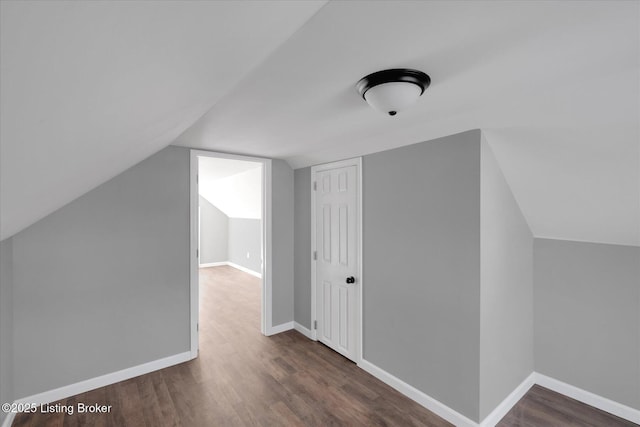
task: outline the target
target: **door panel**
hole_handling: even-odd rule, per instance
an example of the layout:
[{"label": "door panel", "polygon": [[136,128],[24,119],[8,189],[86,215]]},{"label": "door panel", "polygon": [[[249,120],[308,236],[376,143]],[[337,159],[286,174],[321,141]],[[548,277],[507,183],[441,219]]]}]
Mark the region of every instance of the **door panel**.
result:
[{"label": "door panel", "polygon": [[331,313],[332,305],[332,288],[331,283],[324,281],[323,291],[324,295],[323,302],[324,306],[323,313],[323,320],[322,337],[330,342],[332,337],[332,318]]},{"label": "door panel", "polygon": [[349,257],[348,256],[348,234],[349,230],[348,223],[348,207],[345,205],[341,205],[339,208],[339,228],[338,232],[339,236],[339,263],[344,266],[348,266]]},{"label": "door panel", "polygon": [[323,222],[322,227],[322,240],[323,244],[322,257],[325,262],[331,263],[331,205],[322,205],[322,218]]},{"label": "door panel", "polygon": [[315,192],[316,202],[316,248],[318,252],[316,270],[317,293],[316,297],[318,321],[318,337],[321,342],[349,358],[355,361],[357,346],[357,339],[358,280],[353,283],[346,283],[348,277],[356,277],[358,272],[357,233],[358,228],[357,207],[357,165],[316,172],[315,180],[318,184]]}]

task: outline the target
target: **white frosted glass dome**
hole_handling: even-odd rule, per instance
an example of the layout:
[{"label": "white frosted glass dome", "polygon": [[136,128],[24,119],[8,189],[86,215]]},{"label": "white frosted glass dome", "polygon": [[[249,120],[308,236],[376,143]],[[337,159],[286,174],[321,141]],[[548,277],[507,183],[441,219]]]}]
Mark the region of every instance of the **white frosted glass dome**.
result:
[{"label": "white frosted glass dome", "polygon": [[421,95],[423,91],[421,87],[413,83],[407,82],[390,82],[374,86],[368,89],[364,95],[364,98],[371,107],[386,114],[393,115],[415,103]]}]

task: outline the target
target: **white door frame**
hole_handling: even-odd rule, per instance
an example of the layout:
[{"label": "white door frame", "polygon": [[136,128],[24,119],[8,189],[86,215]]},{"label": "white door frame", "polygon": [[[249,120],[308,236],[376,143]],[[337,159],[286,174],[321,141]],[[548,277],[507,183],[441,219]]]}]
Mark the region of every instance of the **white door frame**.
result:
[{"label": "white door frame", "polygon": [[192,359],[197,357],[199,346],[198,337],[199,303],[198,242],[199,233],[198,214],[199,201],[198,196],[198,157],[209,157],[262,163],[262,246],[263,253],[261,299],[261,334],[268,336],[273,334],[272,314],[272,186],[271,159],[191,149],[190,154],[190,350]]},{"label": "white door frame", "polygon": [[358,324],[356,328],[357,341],[355,362],[359,365],[361,363],[363,355],[363,312],[362,308],[363,298],[363,268],[362,263],[363,235],[362,230],[363,224],[362,220],[363,216],[362,205],[362,157],[354,158],[320,165],[312,166],[311,171],[311,285],[311,339],[318,341],[316,324],[317,318],[316,284],[317,262],[314,258],[314,253],[317,253],[316,236],[316,194],[315,192],[316,174],[326,170],[350,166],[356,166],[357,170],[356,175],[358,180],[357,187],[357,199],[356,204],[357,208],[356,217],[358,222],[356,242],[358,246],[357,269],[358,273],[356,291],[357,300],[358,300],[356,317]]}]

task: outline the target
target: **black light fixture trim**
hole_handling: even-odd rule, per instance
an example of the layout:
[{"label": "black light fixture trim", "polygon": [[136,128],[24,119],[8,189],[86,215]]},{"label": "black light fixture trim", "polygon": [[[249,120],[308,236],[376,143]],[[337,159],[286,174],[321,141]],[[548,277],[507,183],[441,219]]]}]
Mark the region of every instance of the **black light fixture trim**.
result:
[{"label": "black light fixture trim", "polygon": [[368,90],[373,87],[382,84],[394,82],[406,82],[415,84],[421,88],[421,95],[429,87],[431,80],[427,74],[417,70],[400,68],[398,69],[389,69],[375,72],[364,77],[356,83],[356,87],[361,96],[365,99],[365,95]]}]

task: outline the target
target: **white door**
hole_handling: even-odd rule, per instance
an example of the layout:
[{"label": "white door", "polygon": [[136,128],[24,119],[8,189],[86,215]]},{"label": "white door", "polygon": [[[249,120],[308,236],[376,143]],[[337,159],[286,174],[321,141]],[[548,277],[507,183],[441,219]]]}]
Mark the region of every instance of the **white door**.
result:
[{"label": "white door", "polygon": [[316,269],[315,292],[318,340],[350,359],[357,361],[360,328],[358,322],[360,290],[358,241],[359,223],[358,200],[359,182],[358,164],[332,168],[328,165],[315,170],[315,219]]}]

